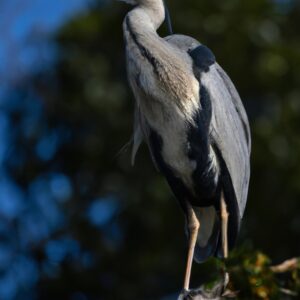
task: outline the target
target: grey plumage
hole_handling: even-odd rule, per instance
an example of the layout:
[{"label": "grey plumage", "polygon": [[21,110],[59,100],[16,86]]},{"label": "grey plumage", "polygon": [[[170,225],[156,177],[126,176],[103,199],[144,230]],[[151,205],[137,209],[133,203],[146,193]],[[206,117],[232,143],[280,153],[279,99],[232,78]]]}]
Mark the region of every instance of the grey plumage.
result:
[{"label": "grey plumage", "polygon": [[230,248],[234,246],[246,204],[250,173],[250,163],[251,139],[248,119],[239,95],[229,77],[217,63],[212,52],[193,38],[181,35],[172,35],[163,39],[155,32],[165,18],[163,0],[129,0],[137,5],[125,18],[123,26],[126,48],[128,78],[136,100],[133,142],[132,163],[143,139],[148,145],[153,162],[164,175],[186,214],[190,204],[201,223],[195,255],[196,261],[202,261],[211,255],[221,256],[220,225],[220,199],[223,192],[229,215],[228,235]]}]

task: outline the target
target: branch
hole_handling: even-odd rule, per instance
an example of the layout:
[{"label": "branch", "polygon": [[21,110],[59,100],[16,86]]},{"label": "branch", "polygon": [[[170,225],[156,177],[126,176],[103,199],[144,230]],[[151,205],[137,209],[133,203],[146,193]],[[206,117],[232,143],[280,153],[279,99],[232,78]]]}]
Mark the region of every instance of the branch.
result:
[{"label": "branch", "polygon": [[293,271],[297,269],[299,265],[298,259],[296,258],[291,258],[293,259],[289,259],[278,265],[276,265],[269,268],[275,273],[284,273],[289,271]]},{"label": "branch", "polygon": [[214,300],[219,300],[227,298],[234,298],[237,296],[237,292],[229,291],[231,290],[226,289],[226,287],[229,281],[229,277],[228,273],[225,273],[225,275],[223,279],[216,283],[214,287],[213,288],[209,290],[203,286],[200,287],[200,288],[187,291],[183,291],[179,296],[178,300],[209,300],[207,299]]}]

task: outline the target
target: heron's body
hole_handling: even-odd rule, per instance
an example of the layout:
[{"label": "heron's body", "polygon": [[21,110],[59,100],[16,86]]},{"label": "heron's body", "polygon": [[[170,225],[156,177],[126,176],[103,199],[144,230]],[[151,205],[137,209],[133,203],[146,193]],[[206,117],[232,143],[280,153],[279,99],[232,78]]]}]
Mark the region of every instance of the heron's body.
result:
[{"label": "heron's body", "polygon": [[209,255],[221,255],[220,200],[223,194],[229,213],[228,239],[230,248],[234,245],[245,206],[248,188],[249,176],[250,134],[248,120],[240,98],[229,78],[217,63],[211,51],[192,38],[180,35],[172,35],[163,39],[155,32],[164,20],[164,8],[162,0],[137,0],[138,5],[126,17],[123,24],[126,48],[128,76],[136,101],[133,159],[142,140],[147,141],[154,163],[164,175],[185,213],[189,223],[189,211],[202,223],[197,237],[196,260],[204,261]]}]

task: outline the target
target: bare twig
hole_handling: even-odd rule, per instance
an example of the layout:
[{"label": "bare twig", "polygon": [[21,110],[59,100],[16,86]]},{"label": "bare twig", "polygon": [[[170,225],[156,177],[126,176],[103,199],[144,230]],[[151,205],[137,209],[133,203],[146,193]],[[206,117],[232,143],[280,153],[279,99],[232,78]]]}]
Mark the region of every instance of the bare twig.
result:
[{"label": "bare twig", "polygon": [[298,296],[297,292],[287,289],[283,288],[280,288],[280,291],[284,294],[295,297]]},{"label": "bare twig", "polygon": [[291,258],[293,259],[289,259],[278,265],[272,266],[271,269],[274,273],[284,273],[290,271],[296,270],[298,268],[299,262],[297,258]]}]

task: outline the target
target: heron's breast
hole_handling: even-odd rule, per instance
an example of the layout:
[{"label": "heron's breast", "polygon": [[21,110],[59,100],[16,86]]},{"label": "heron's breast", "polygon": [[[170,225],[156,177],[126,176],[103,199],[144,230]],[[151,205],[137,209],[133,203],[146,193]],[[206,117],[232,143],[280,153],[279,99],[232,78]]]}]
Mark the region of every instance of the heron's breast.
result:
[{"label": "heron's breast", "polygon": [[161,155],[165,163],[169,166],[176,177],[181,179],[184,184],[191,190],[193,189],[193,174],[196,168],[196,161],[191,159],[188,154],[188,144],[187,127],[186,122],[177,115],[175,114],[169,117],[168,121],[158,124],[159,123],[154,124],[155,131],[159,133],[162,139],[162,144]]}]

